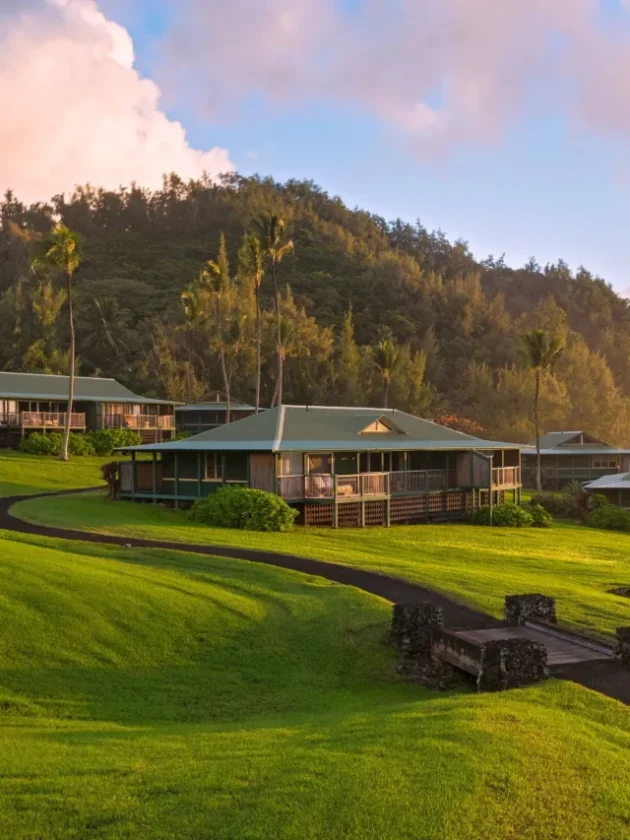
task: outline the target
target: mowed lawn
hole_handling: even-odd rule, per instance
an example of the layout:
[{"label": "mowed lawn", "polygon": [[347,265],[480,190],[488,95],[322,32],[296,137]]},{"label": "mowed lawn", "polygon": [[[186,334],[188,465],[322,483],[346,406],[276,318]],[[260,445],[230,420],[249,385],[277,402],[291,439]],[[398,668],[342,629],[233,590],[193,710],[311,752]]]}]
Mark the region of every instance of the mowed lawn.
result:
[{"label": "mowed lawn", "polygon": [[630,717],[625,707],[572,684],[554,681],[501,695],[436,694],[400,681],[394,672],[395,656],[384,642],[390,615],[389,604],[354,589],[262,565],[175,552],[126,549],[6,534],[0,540],[0,839],[215,840],[515,840],[623,840],[630,825]]},{"label": "mowed lawn", "polygon": [[609,593],[612,588],[630,585],[630,534],[597,530],[574,524],[558,524],[552,529],[493,529],[460,524],[397,526],[391,528],[333,529],[298,528],[287,534],[252,533],[200,526],[189,521],[185,512],[149,504],[109,501],[100,493],[25,501],[13,510],[30,521],[115,535],[211,545],[240,546],[284,552],[378,571],[440,590],[493,615],[501,616],[505,594],[539,592],[557,597],[558,616],[562,623],[609,639],[617,627],[630,625],[630,600]]},{"label": "mowed lawn", "polygon": [[96,457],[74,456],[67,462],[62,462],[57,458],[49,456],[35,456],[9,450],[0,450],[0,497],[5,497],[96,486],[103,484],[100,472],[101,465],[112,460],[111,456],[107,457]]}]

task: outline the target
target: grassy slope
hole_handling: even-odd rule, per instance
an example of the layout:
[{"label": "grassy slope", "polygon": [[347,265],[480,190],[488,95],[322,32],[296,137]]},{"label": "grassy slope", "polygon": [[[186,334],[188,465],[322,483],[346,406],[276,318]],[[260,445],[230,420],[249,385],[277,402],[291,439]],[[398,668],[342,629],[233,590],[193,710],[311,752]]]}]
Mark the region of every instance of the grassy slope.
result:
[{"label": "grassy slope", "polygon": [[71,457],[70,462],[62,463],[56,458],[48,456],[34,456],[8,450],[0,450],[0,497],[31,494],[44,492],[96,486],[103,483],[100,473],[100,466],[107,461],[111,461],[111,457],[102,458],[94,457]]},{"label": "grassy slope", "polygon": [[445,591],[492,614],[501,615],[505,593],[537,591],[557,597],[560,620],[598,635],[611,635],[617,626],[628,624],[628,600],[608,593],[615,586],[630,585],[630,535],[595,530],[563,523],[550,530],[486,529],[463,525],[399,526],[389,529],[298,529],[288,534],[258,534],[197,526],[188,520],[185,513],[151,505],[107,501],[100,493],[74,497],[26,501],[15,509],[23,518],[43,523],[134,537],[143,537],[195,543],[254,547],[292,553],[381,571]]},{"label": "grassy slope", "polygon": [[630,814],[630,725],[626,708],[570,684],[554,683],[501,695],[436,695],[395,680],[392,653],[382,645],[390,608],[380,600],[348,588],[254,564],[159,551],[126,550],[6,535],[0,546],[0,837],[13,840],[86,838],[289,839],[399,840],[405,838],[469,840],[590,840],[626,838]]}]

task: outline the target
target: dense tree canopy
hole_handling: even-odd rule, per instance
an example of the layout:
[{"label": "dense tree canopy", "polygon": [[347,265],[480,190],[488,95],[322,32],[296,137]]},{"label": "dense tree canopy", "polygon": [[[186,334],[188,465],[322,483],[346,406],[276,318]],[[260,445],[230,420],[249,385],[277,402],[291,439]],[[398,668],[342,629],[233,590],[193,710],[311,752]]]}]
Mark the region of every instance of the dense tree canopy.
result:
[{"label": "dense tree canopy", "polygon": [[[133,186],[113,192],[87,186],[43,204],[25,206],[9,192],[0,206],[0,368],[66,373],[68,362],[64,288],[54,272],[30,267],[39,240],[60,222],[83,236],[83,259],[74,277],[79,372],[113,376],[143,393],[187,400],[224,387],[226,369],[232,398],[254,401],[256,388],[256,284],[260,283],[261,405],[270,404],[276,392],[279,342],[282,356],[285,401],[384,405],[386,389],[389,405],[434,417],[453,416],[503,440],[532,441],[535,376],[522,359],[520,335],[539,328],[562,337],[565,349],[556,367],[542,377],[540,402],[541,428],[583,428],[612,442],[630,444],[630,305],[605,282],[581,268],[574,276],[562,261],[541,268],[533,259],[519,270],[507,267],[502,258],[476,262],[465,242],[449,242],[443,234],[397,220],[390,223],[367,212],[351,209],[310,182],[247,178],[231,175],[218,184],[167,177],[161,190],[152,192]],[[262,280],[246,257],[245,235],[260,236],[260,219],[282,219],[293,246],[275,266],[279,295],[276,302],[268,259]],[[232,293],[223,292],[222,304],[199,301],[201,268],[219,260],[222,234]],[[394,363],[384,376],[383,340]]]}]

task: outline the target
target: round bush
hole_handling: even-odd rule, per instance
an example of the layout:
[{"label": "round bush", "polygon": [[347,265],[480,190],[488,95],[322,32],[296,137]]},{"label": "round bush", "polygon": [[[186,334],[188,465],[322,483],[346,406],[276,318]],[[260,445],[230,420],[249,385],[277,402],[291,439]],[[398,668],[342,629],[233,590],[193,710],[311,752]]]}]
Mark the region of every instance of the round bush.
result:
[{"label": "round bush", "polygon": [[61,452],[62,435],[58,433],[33,433],[21,440],[19,447],[20,451],[28,454],[39,455],[57,455]]},{"label": "round bush", "polygon": [[571,516],[573,512],[573,506],[565,497],[559,494],[549,493],[537,493],[532,496],[530,502],[530,506],[540,506],[553,516]]},{"label": "round bush", "polygon": [[[493,508],[492,523],[494,527],[512,527],[516,528],[531,527],[534,522],[533,516],[527,510],[511,503]],[[475,514],[473,518],[473,523],[477,525],[490,525],[490,506],[483,506]]]},{"label": "round bush", "polygon": [[531,526],[539,528],[547,528],[552,527],[554,523],[552,515],[543,507],[541,505],[533,504],[527,512],[531,515],[533,521]]},{"label": "round bush", "polygon": [[112,429],[106,429],[93,432],[88,435],[92,442],[96,454],[100,456],[108,455],[112,454],[113,450],[122,447],[139,445],[142,442],[140,434],[136,431],[128,429],[116,428]]},{"label": "round bush", "polygon": [[590,514],[585,523],[591,527],[611,530],[630,531],[630,512],[622,508],[612,505],[608,505],[594,509]]},{"label": "round bush", "polygon": [[285,531],[290,529],[299,513],[290,507],[284,500],[274,494],[260,490],[227,486],[221,488],[205,499],[196,501],[192,506],[189,516],[194,521],[214,526],[254,531]]}]

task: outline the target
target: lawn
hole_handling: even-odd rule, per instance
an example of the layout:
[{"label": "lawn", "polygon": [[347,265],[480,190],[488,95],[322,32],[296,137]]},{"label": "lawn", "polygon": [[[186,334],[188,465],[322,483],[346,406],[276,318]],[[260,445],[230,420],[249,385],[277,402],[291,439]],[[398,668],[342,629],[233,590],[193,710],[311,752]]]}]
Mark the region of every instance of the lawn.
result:
[{"label": "lawn", "polygon": [[100,466],[104,463],[111,461],[111,457],[96,457],[74,456],[67,462],[61,462],[58,458],[49,456],[33,456],[10,450],[0,450],[0,497],[31,494],[45,492],[97,486],[103,483],[100,473]]},{"label": "lawn", "polygon": [[556,596],[560,621],[598,636],[612,636],[617,626],[629,624],[630,602],[607,591],[630,583],[630,535],[596,530],[567,523],[558,524],[552,529],[491,529],[466,525],[398,526],[392,528],[340,529],[299,528],[288,534],[252,533],[200,526],[190,522],[184,512],[153,505],[128,502],[109,502],[102,493],[25,501],[13,510],[30,521],[130,537],[142,537],[179,542],[249,547],[289,553],[375,570],[435,588],[498,617],[502,614],[504,594],[534,591]]},{"label": "lawn", "polygon": [[175,552],[116,548],[0,533],[0,838],[62,840],[166,840],[174,837],[189,840],[412,840],[620,840],[627,837],[630,814],[630,722],[626,707],[569,683],[554,682],[501,695],[435,694],[400,681],[394,673],[395,655],[382,643],[389,623],[390,605],[354,589],[262,565]]}]

